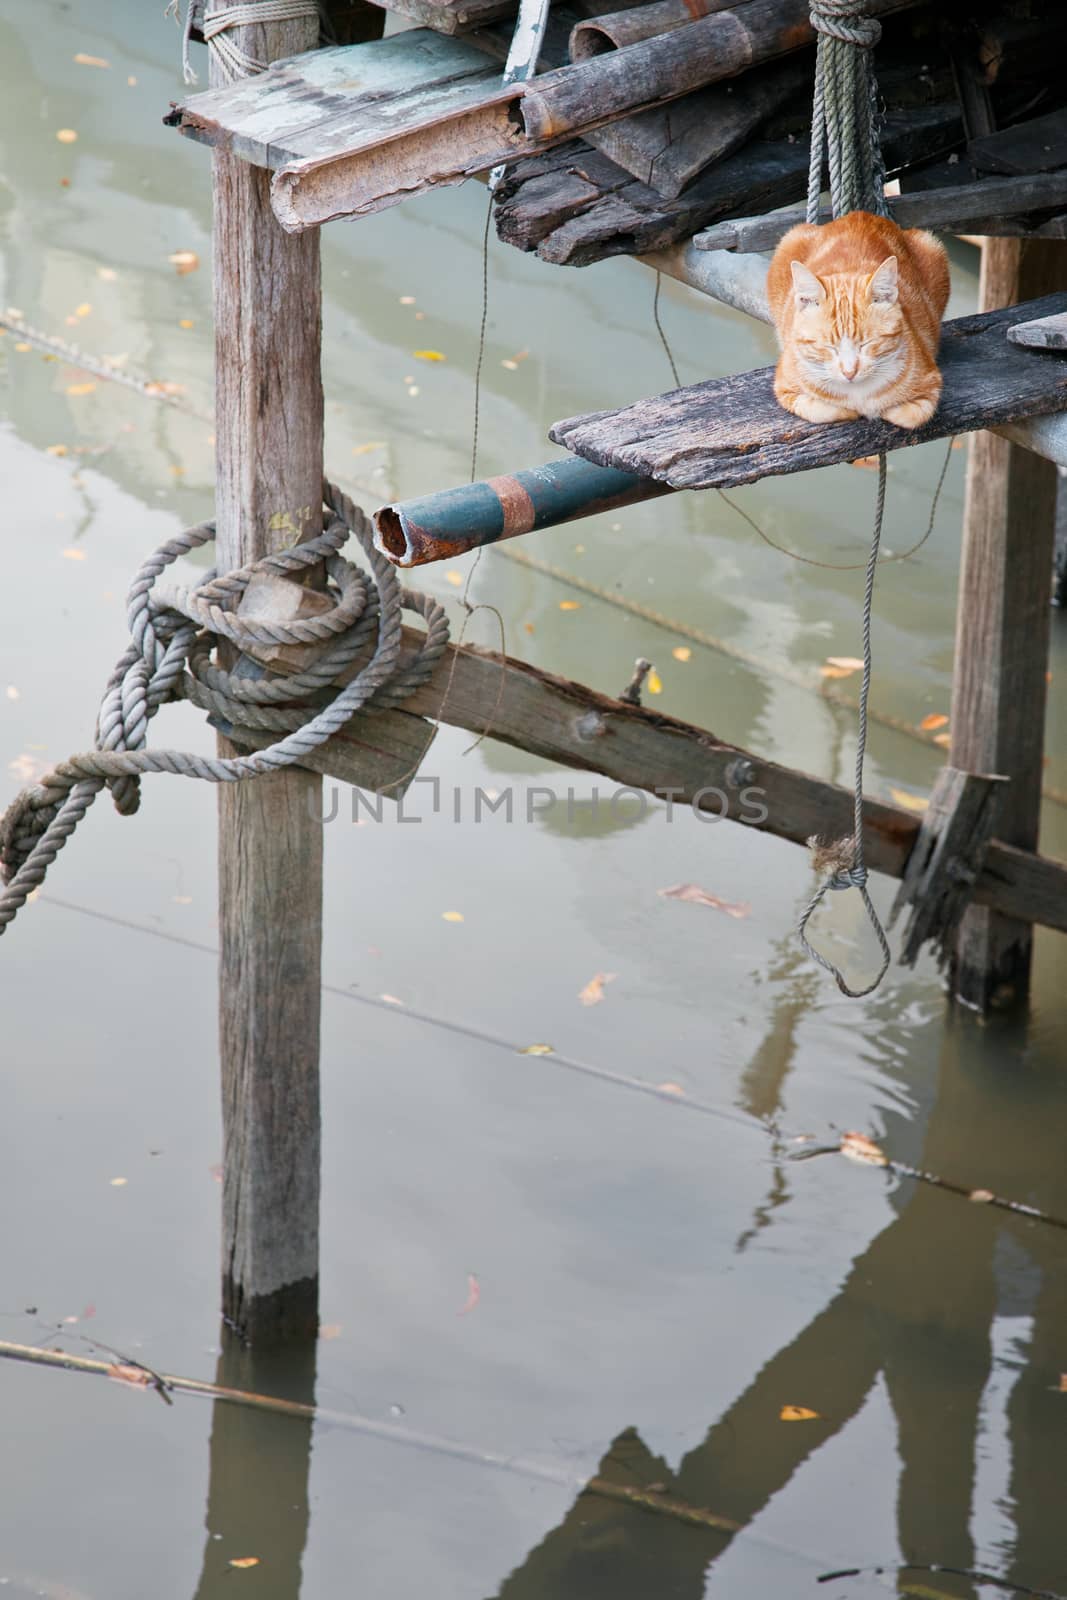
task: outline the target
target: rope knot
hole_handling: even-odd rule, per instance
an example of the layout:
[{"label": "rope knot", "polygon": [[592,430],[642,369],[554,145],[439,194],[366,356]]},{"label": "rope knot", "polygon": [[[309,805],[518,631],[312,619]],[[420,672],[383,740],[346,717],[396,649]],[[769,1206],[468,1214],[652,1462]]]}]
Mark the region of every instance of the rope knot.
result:
[{"label": "rope knot", "polygon": [[881,22],[868,15],[865,0],[810,0],[810,19],[812,27],[819,33],[863,49],[871,49],[878,44],[882,35]]}]

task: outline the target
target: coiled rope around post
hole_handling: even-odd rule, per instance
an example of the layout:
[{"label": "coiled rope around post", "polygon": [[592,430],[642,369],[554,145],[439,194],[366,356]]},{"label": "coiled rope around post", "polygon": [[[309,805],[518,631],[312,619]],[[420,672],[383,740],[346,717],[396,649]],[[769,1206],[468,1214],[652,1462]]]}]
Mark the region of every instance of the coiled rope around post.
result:
[{"label": "coiled rope around post", "polygon": [[[138,810],[141,775],[158,771],[217,783],[241,781],[292,766],[343,728],[357,710],[394,707],[430,678],[448,643],[449,625],[442,606],[426,595],[400,587],[395,568],[374,549],[370,520],[336,486],[325,484],[324,532],[295,546],[197,586],[156,594],[157,578],[180,557],[214,540],[213,523],[189,529],[163,544],[141,567],[129,592],[126,612],[131,641],[108,681],[99,713],[95,750],[68,759],[18,795],[0,819],[0,935],[7,929],[105,785],[122,815]],[[146,749],[147,725],[163,704],[185,698],[233,728],[238,741],[241,727],[278,732],[282,737],[264,750],[234,758],[214,758],[173,750]],[[241,618],[235,610],[254,572],[294,576],[321,562],[332,584],[333,609],[319,616],[278,624]],[[261,678],[239,677],[212,660],[213,647],[222,638],[237,646],[319,644],[322,650],[306,670]],[[401,659],[401,610],[421,615],[427,631],[415,656]],[[371,571],[365,572],[338,554],[351,533],[358,539]],[[329,687],[374,640],[371,658],[338,693]]]},{"label": "coiled rope around post", "polygon": [[[818,223],[824,154],[828,164],[832,213],[834,219],[858,208],[887,216],[884,168],[879,140],[877,90],[870,52],[881,37],[881,24],[868,14],[867,0],[810,0],[810,20],[818,35],[807,200],[807,222]],[[886,453],[879,454],[879,475],[874,530],[867,564],[863,608],[863,670],[858,719],[852,834],[830,844],[809,840],[815,866],[825,874],[799,921],[798,934],[807,954],[833,976],[841,993],[857,999],[878,989],[892,958],[886,935],[868,890],[863,837],[863,783],[872,661],[871,634],[874,583],[884,516],[887,474]],[[829,891],[857,888],[881,950],[881,963],[873,980],[862,988],[852,989],[835,963],[815,949],[807,937],[808,923]]]}]

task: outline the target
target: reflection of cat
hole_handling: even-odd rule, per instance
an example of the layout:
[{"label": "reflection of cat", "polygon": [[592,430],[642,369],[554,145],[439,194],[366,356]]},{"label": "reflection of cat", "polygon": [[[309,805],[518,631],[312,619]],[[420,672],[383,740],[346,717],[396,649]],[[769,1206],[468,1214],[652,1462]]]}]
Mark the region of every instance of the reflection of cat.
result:
[{"label": "reflection of cat", "polygon": [[801,224],[785,235],[774,253],[768,276],[768,296],[782,351],[775,377],[775,394],[783,407],[815,423],[877,416],[905,429],[918,427],[934,415],[943,383],[936,362],[940,323],[949,296],[949,271],[945,247],[927,231],[901,229],[891,220],[858,210],[824,226]]}]

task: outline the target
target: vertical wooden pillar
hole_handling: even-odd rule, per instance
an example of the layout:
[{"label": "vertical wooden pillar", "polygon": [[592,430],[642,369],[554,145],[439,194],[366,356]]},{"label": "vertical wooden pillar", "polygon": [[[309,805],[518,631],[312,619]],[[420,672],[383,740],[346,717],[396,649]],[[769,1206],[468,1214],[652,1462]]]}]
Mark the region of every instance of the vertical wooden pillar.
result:
[{"label": "vertical wooden pillar", "polygon": [[[318,1082],[322,876],[321,778],[292,768],[285,773],[219,788],[220,1041],[224,1138],[223,1241],[223,1313],[231,1327],[258,1344],[314,1336],[317,1326],[320,1121]],[[269,173],[221,153],[214,157],[214,291],[216,342],[216,505],[219,570],[238,567],[321,527],[322,488],[321,282],[318,233],[288,237],[275,221],[269,202]],[[319,26],[315,17],[238,28],[228,36],[260,62],[295,54],[316,46]],[[224,738],[221,753],[236,753]]]},{"label": "vertical wooden pillar", "polygon": [[[1002,774],[1010,778],[996,832],[1004,841],[1032,851],[1038,842],[1057,485],[1056,467],[1039,457],[986,431],[972,436],[968,465],[951,718],[951,763],[965,770]],[[984,908],[972,907],[966,913],[957,940],[953,982],[957,998],[981,1010],[1026,999],[1029,981],[1033,927]],[[983,243],[979,309],[993,310],[1067,286],[1067,243],[991,238]]]}]

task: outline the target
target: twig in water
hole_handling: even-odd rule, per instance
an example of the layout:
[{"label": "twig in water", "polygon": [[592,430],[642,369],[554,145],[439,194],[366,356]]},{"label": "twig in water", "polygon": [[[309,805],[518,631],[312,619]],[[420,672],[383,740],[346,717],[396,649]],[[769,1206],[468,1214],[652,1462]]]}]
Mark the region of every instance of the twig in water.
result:
[{"label": "twig in water", "polygon": [[914,1572],[960,1576],[973,1582],[992,1585],[1008,1592],[1034,1597],[1034,1600],[1065,1600],[1061,1594],[1045,1589],[1038,1589],[1002,1578],[983,1570],[959,1568],[938,1563],[925,1564],[913,1563],[905,1563],[898,1565],[859,1567],[838,1570],[822,1574],[817,1579],[817,1583],[825,1583],[855,1576],[883,1576],[896,1577],[905,1572]]}]

